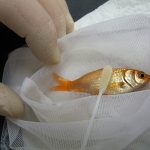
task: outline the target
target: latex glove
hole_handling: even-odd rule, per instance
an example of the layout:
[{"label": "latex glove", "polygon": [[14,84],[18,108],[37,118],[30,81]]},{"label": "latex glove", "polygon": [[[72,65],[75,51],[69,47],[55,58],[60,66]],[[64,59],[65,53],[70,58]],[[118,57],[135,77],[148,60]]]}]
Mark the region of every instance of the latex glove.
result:
[{"label": "latex glove", "polygon": [[[57,39],[63,36],[68,33],[73,31],[73,24],[74,26],[73,20],[70,14],[67,6],[65,0],[0,0],[0,21],[2,22],[20,36],[25,38],[27,44],[31,49],[35,56],[42,62],[48,65],[59,62],[59,49],[57,45]],[[18,117],[22,115],[24,111],[24,106],[19,96],[12,90],[3,84],[0,83],[0,115],[12,117]]]},{"label": "latex glove", "polygon": [[0,84],[0,115],[10,117],[16,118],[22,116],[24,112],[24,106],[23,102],[22,102],[20,97],[12,90],[5,85],[1,83]]},{"label": "latex glove", "polygon": [[31,48],[32,52],[36,55],[38,59],[47,64],[56,63],[59,61],[59,50],[57,44],[57,39],[72,31],[73,29],[73,20],[70,14],[67,6],[65,0],[0,0],[0,21],[2,22],[20,36],[25,38],[26,40],[27,45]]}]

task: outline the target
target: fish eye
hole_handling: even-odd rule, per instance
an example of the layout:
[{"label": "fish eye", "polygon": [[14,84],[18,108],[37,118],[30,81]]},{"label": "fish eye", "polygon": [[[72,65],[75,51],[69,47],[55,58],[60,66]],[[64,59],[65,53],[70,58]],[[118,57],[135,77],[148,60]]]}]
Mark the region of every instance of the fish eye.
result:
[{"label": "fish eye", "polygon": [[143,79],[145,77],[145,73],[144,72],[140,72],[138,75],[139,78]]}]

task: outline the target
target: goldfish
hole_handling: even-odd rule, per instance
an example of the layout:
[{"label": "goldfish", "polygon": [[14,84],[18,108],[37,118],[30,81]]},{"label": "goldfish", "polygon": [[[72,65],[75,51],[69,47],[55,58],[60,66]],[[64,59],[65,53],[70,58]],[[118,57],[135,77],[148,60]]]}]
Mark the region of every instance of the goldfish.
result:
[{"label": "goldfish", "polygon": [[[125,93],[132,92],[148,83],[150,80],[150,75],[147,74],[142,71],[132,69],[122,68],[113,68],[111,77],[106,90],[105,89],[104,95],[113,95]],[[103,69],[100,69],[93,71],[86,74],[82,76],[77,79],[71,81],[71,80],[64,79],[64,78],[55,73],[53,73],[53,79],[59,84],[50,88],[50,90],[59,91],[64,91],[81,92],[88,93],[92,95],[97,95],[99,94],[100,80]]]}]

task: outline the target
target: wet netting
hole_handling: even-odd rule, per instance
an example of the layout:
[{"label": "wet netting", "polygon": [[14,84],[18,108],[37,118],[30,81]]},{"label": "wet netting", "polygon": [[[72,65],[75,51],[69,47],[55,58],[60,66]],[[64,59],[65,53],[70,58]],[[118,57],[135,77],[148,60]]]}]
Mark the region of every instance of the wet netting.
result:
[{"label": "wet netting", "polygon": [[[150,73],[150,19],[149,15],[133,15],[110,20],[87,27],[74,32],[59,40],[59,46],[61,50],[61,62],[57,65],[50,67],[41,67],[41,64],[37,65],[38,64],[28,48],[22,48],[11,54],[6,64],[3,81],[14,89],[20,95],[26,106],[26,111],[24,116],[19,119],[13,119],[7,118],[4,128],[1,143],[2,149],[31,150],[115,150],[150,150],[150,87],[149,85],[137,91],[129,93],[116,95],[102,95],[104,89],[101,87],[99,95],[94,96],[85,93],[49,91],[49,87],[55,84],[50,75],[55,72],[65,78],[71,80],[73,80],[88,72],[93,71],[97,69],[104,68],[104,72],[105,76],[104,80],[108,81],[111,70],[112,67],[131,68]],[[24,70],[29,67],[33,72],[29,74]],[[19,65],[21,69],[17,70]],[[108,85],[106,81],[104,85]],[[110,67],[104,67],[110,65]]]}]

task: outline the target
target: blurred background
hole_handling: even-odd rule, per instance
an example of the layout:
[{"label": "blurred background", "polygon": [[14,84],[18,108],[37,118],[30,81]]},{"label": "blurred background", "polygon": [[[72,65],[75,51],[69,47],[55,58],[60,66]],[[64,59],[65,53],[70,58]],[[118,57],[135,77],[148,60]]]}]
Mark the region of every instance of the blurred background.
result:
[{"label": "blurred background", "polygon": [[[1,51],[0,58],[0,80],[1,82],[3,71],[3,69],[9,53],[15,49],[24,45],[25,43],[24,39],[23,39],[19,37],[13,32],[7,28],[7,27],[2,24],[0,24],[0,53]],[[74,20],[75,21],[76,21],[82,17],[86,14],[92,11],[98,7],[99,6],[106,2],[108,0],[66,0],[67,3],[71,13]],[[0,136],[1,134],[2,128],[4,119],[5,118],[0,116]]]}]

